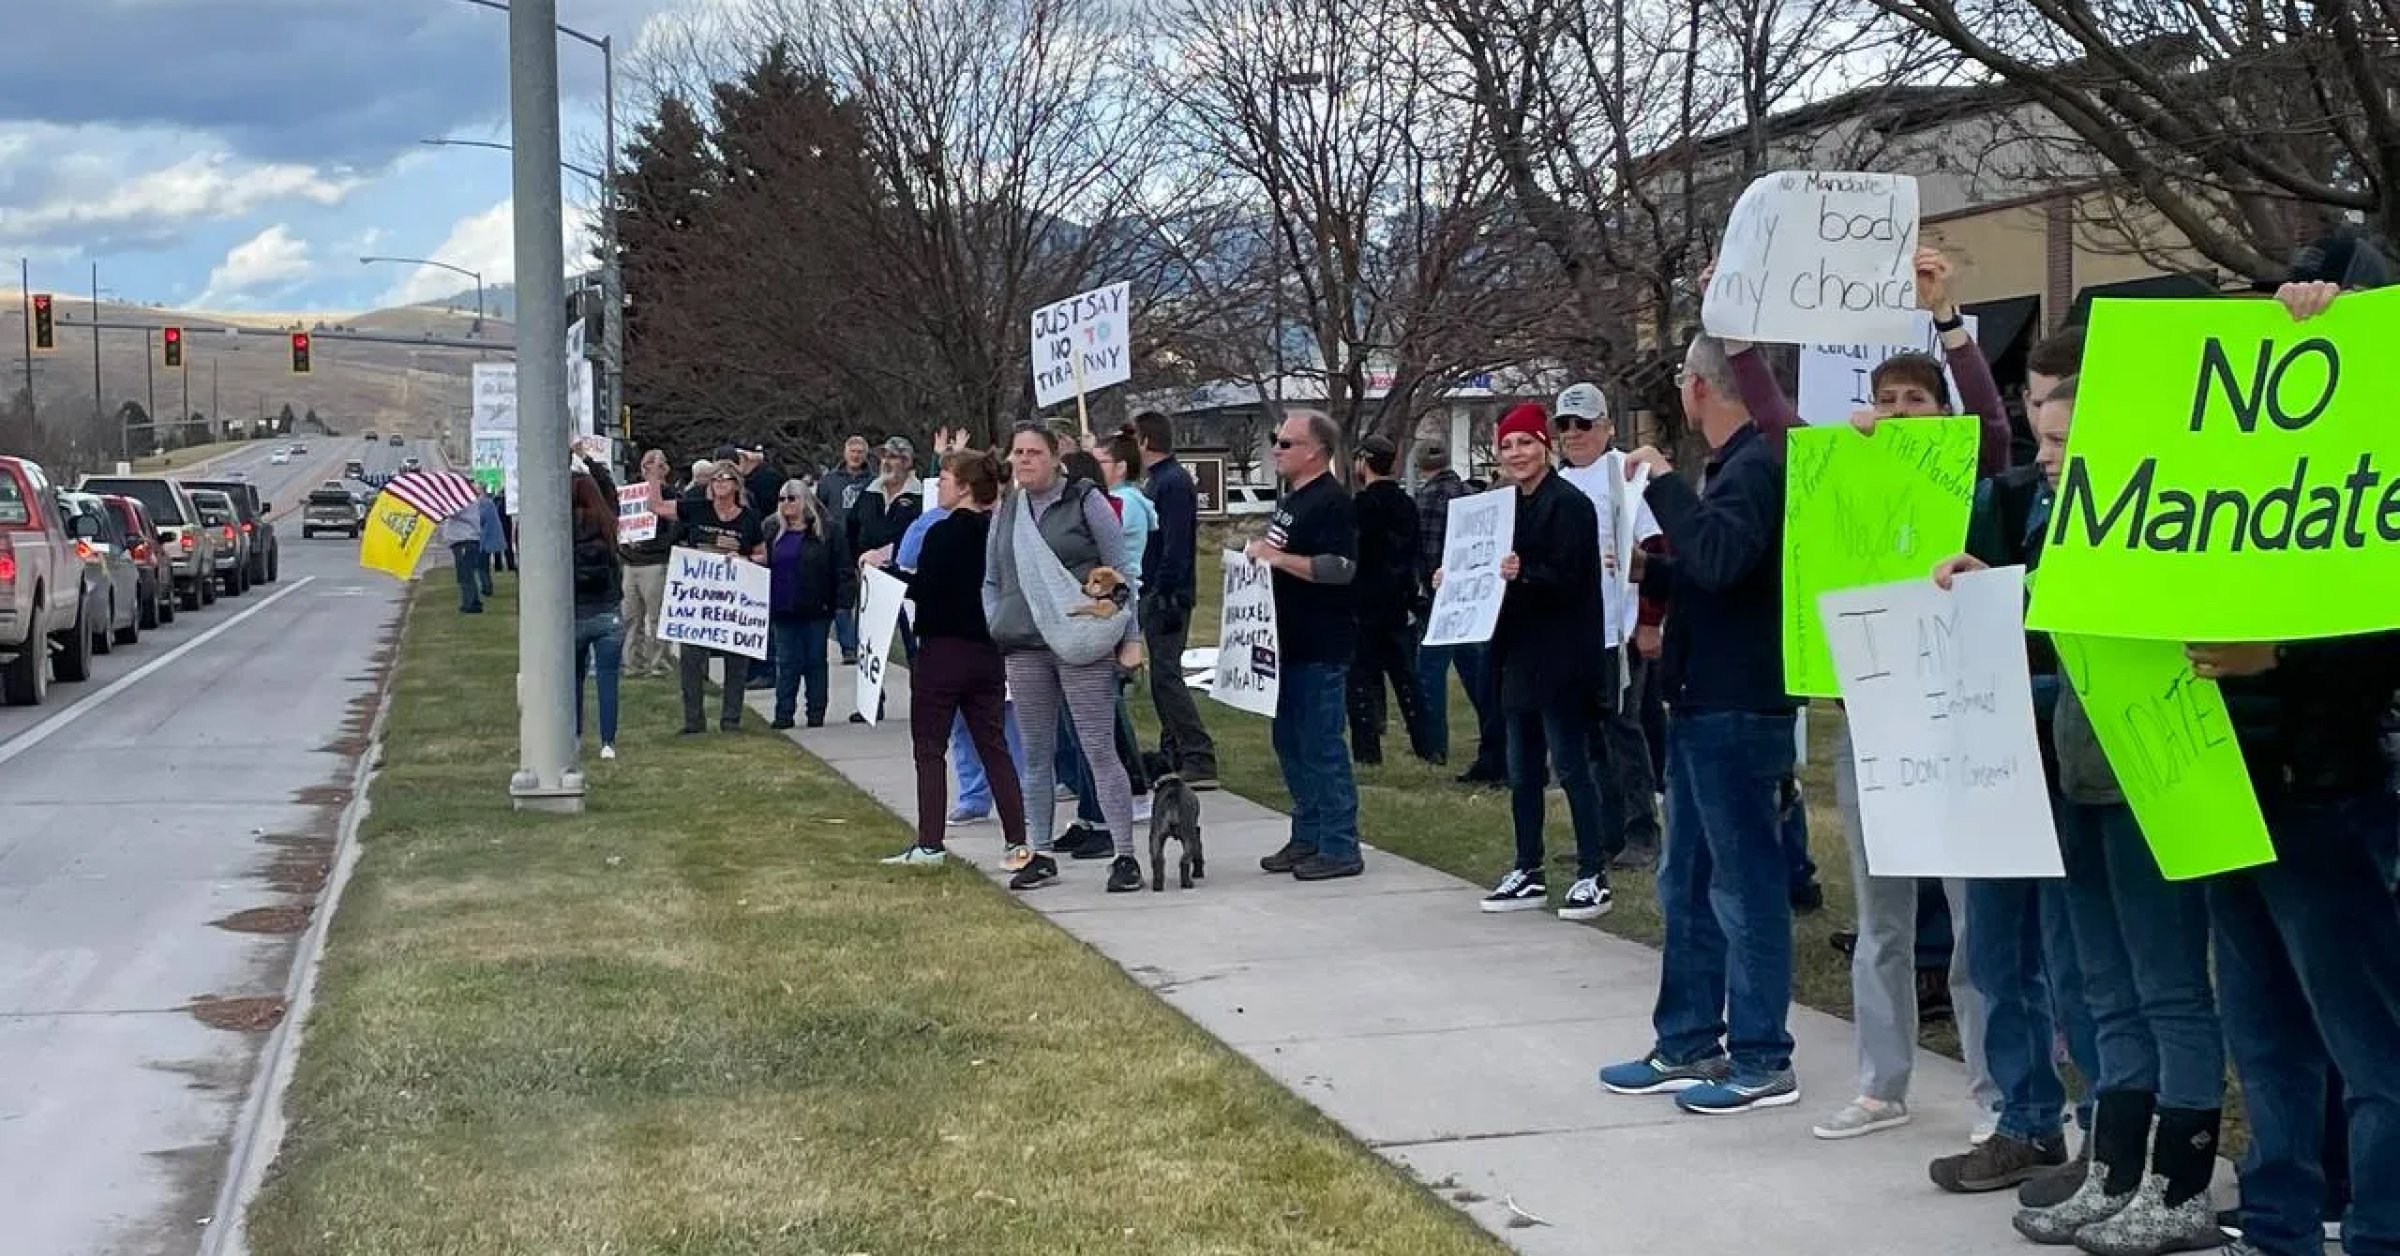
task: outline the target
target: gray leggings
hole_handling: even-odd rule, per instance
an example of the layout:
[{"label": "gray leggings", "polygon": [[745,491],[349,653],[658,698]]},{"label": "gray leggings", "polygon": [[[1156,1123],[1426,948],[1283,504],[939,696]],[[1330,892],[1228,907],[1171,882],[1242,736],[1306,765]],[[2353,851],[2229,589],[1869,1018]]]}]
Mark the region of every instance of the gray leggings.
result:
[{"label": "gray leggings", "polygon": [[1120,858],[1135,855],[1131,783],[1117,752],[1115,738],[1117,691],[1115,659],[1079,666],[1066,665],[1047,649],[1008,654],[1005,661],[1024,750],[1024,792],[1028,835],[1037,850],[1048,852],[1055,842],[1057,728],[1062,701],[1069,714],[1091,771],[1101,810]]}]

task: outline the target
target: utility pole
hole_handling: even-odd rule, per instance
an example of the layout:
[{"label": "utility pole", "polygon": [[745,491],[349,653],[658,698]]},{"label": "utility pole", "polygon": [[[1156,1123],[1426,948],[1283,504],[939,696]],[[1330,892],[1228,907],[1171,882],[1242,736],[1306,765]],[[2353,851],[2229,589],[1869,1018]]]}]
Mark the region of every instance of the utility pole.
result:
[{"label": "utility pole", "polygon": [[218,359],[212,357],[211,407],[208,417],[208,426],[213,439],[221,440],[226,432],[221,407],[221,395],[219,389]]},{"label": "utility pole", "polygon": [[[176,434],[179,440],[183,428],[189,421],[191,414],[191,374],[188,358],[182,372],[182,392],[181,411],[177,417]],[[212,381],[214,377],[215,360],[212,356]]]},{"label": "utility pole", "polygon": [[[102,387],[100,287],[96,260],[91,266],[93,338],[94,400],[96,421],[105,424],[111,421],[106,410]],[[120,461],[130,461],[125,425],[120,420],[114,424],[117,429],[117,456]]]},{"label": "utility pole", "polygon": [[[599,420],[599,429],[629,443],[623,399],[623,334],[624,296],[619,249],[618,222],[614,174],[617,157],[613,35],[601,39],[604,75],[604,157],[601,185],[603,240],[603,352],[606,381],[601,391],[606,410]],[[626,458],[639,457],[628,449]]]},{"label": "utility pole", "polygon": [[565,323],[565,260],[563,256],[556,0],[510,0],[509,23],[515,266],[519,285],[518,373],[519,489],[519,645],[520,767],[509,782],[516,808],[570,813],[582,811],[585,788],[573,735],[573,647],[568,452],[572,435],[566,402]]},{"label": "utility pole", "polygon": [[155,382],[155,371],[158,347],[155,341],[155,333],[145,332],[145,370],[147,398],[147,416],[153,426],[153,442],[155,446],[155,428],[158,418]]},{"label": "utility pole", "polygon": [[30,284],[29,259],[21,258],[20,262],[25,341],[24,371],[29,420],[38,421],[38,402],[35,391],[33,314]]}]

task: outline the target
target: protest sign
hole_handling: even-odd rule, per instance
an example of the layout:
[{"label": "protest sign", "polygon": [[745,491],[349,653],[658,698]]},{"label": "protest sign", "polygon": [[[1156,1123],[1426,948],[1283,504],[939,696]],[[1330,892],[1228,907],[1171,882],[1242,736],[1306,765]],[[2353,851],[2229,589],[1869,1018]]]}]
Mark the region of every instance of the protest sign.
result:
[{"label": "protest sign", "polygon": [[1786,691],[1801,696],[1835,698],[1841,692],[1825,637],[1819,599],[1827,592],[1928,576],[1934,564],[1963,548],[1974,488],[1979,423],[1971,418],[1885,420],[1867,437],[1847,425],[1799,428],[1789,432],[1783,550],[1784,663]]},{"label": "protest sign", "polygon": [[657,517],[652,508],[651,494],[654,490],[646,481],[618,487],[618,540],[622,543],[638,543],[653,540],[657,532]]},{"label": "protest sign", "polygon": [[1499,573],[1500,561],[1512,550],[1516,489],[1504,487],[1454,498],[1448,502],[1441,586],[1435,592],[1423,646],[1471,644],[1491,640],[1507,587]]},{"label": "protest sign", "polygon": [[[1883,361],[1903,353],[1922,353],[1940,362],[1954,404],[1960,396],[1957,380],[1948,365],[1930,312],[1919,310],[1914,313],[1911,333],[1903,340],[1887,344],[1808,344],[1800,347],[1797,398],[1797,412],[1806,423],[1828,425],[1846,421],[1854,410],[1873,407],[1872,373]],[[1979,331],[1979,318],[1964,314],[1965,329],[1971,338]]]},{"label": "protest sign", "polygon": [[1270,567],[1233,550],[1222,552],[1223,585],[1222,614],[1212,695],[1219,701],[1251,713],[1274,717],[1279,691],[1279,644]]},{"label": "protest sign", "polygon": [[2391,420],[2400,396],[2400,359],[2389,348],[2400,331],[2400,294],[2385,291],[2344,296],[2323,316],[2297,323],[2275,302],[2140,300],[2097,301],[2091,318],[2077,408],[2057,486],[2030,623],[2041,630],[2181,641],[2275,641],[2359,634],[2400,627],[2400,586],[2393,560],[2400,547],[2400,430]]},{"label": "protest sign", "polygon": [[504,495],[508,513],[516,514],[518,489],[516,364],[512,363],[475,363],[472,368],[472,396],[470,414],[470,473],[489,493]]},{"label": "protest sign", "polygon": [[[2195,674],[2179,642],[2052,633],[2065,677],[2079,697],[2120,788],[2167,880],[2187,880],[2272,862],[2276,857],[2218,684]],[[2045,562],[2040,584],[2050,579]]]},{"label": "protest sign", "polygon": [[856,708],[871,725],[880,722],[882,701],[894,638],[908,587],[903,582],[877,568],[863,568],[864,600],[858,619],[859,644],[855,694]]},{"label": "protest sign", "polygon": [[1703,322],[1709,334],[1746,340],[1801,344],[1832,340],[1871,344],[1905,342],[1917,307],[1913,261],[1918,244],[1918,193],[1914,177],[1881,173],[1782,171],[1762,175],[1743,192],[1728,220],[1713,279],[1703,297]]},{"label": "protest sign", "polygon": [[1032,364],[1037,406],[1047,406],[1130,379],[1129,284],[1119,282],[1036,310],[1032,317]]},{"label": "protest sign", "polygon": [[596,435],[594,393],[595,375],[593,364],[585,352],[586,341],[585,322],[579,319],[570,324],[567,334],[565,363],[570,431],[580,436]]},{"label": "protest sign", "polygon": [[1900,582],[1827,593],[1819,599],[1846,709],[1868,869],[1880,877],[2063,877],[2064,871],[2052,817],[2024,647],[2022,566],[1961,574],[1945,592],[1924,572]]},{"label": "protest sign", "polygon": [[671,550],[667,582],[655,634],[660,641],[718,650],[757,659],[766,658],[771,577],[767,567],[734,556],[680,547]]}]

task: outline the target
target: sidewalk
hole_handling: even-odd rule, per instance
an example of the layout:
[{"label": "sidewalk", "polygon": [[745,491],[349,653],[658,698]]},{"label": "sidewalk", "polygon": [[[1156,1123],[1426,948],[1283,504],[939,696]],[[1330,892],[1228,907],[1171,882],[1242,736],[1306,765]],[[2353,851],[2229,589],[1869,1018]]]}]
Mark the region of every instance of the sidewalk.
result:
[{"label": "sidewalk", "polygon": [[[1653,950],[1544,913],[1482,914],[1474,907],[1482,888],[1370,847],[1364,878],[1310,885],[1260,873],[1255,862],[1285,840],[1283,815],[1221,791],[1202,797],[1207,878],[1191,891],[1105,895],[1103,861],[1065,861],[1063,882],[1021,900],[1119,964],[1145,986],[1522,1252],[1551,1256],[1820,1252],[1859,1256],[1976,1256],[2029,1250],[2009,1224],[2014,1195],[1946,1196],[1928,1182],[1927,1162],[1965,1147],[1973,1119],[1960,1064],[1920,1051],[1909,1126],[1847,1143],[1818,1142],[1808,1128],[1852,1097],[1854,1060],[1849,1022],[1795,1005],[1791,1019],[1804,1098],[1791,1108],[1717,1119],[1681,1115],[1669,1099],[1614,1097],[1593,1080],[1597,1066],[1645,1051],[1659,962]],[[793,734],[801,746],[913,824],[914,788],[904,671],[894,668],[882,727],[849,725],[851,672],[837,667],[828,727]],[[951,851],[1001,880],[997,825],[953,830]]]}]

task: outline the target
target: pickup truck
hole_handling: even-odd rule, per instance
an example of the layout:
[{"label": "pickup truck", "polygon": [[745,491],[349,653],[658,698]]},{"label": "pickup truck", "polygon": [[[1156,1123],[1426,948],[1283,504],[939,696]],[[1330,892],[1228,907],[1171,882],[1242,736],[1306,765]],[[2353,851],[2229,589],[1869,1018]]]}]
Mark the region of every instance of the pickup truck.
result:
[{"label": "pickup truck", "polygon": [[331,483],[311,492],[305,502],[302,519],[303,538],[313,538],[320,533],[339,533],[358,540],[362,533],[364,516],[353,493],[339,484]]},{"label": "pickup truck", "polygon": [[68,681],[88,680],[92,666],[92,633],[85,617],[85,563],[73,544],[59,495],[36,462],[0,456],[0,698],[12,704],[35,705],[45,700],[52,676]]}]

